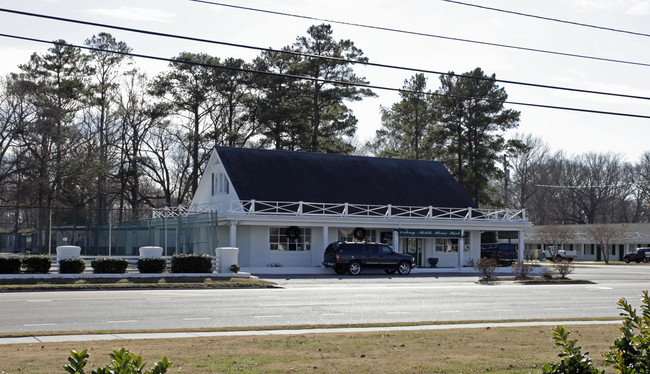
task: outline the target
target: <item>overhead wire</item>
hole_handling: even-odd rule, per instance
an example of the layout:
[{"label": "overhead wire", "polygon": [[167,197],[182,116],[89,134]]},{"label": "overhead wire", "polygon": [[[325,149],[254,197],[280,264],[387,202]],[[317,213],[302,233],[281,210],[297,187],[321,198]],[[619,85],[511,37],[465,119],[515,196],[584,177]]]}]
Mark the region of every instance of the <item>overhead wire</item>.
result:
[{"label": "overhead wire", "polygon": [[499,12],[538,19],[561,23],[607,31],[622,33],[639,36],[650,37],[650,34],[602,26],[594,25],[572,21],[526,13],[491,7],[470,3],[463,2],[455,0],[440,0],[445,2],[487,10]]},{"label": "overhead wire", "polygon": [[447,40],[482,45],[541,53],[592,60],[615,63],[627,64],[641,66],[650,67],[650,63],[641,62],[594,56],[534,48],[497,43],[474,40],[427,33],[372,25],[341,21],[277,11],[235,5],[205,0],[188,0],[194,2],[243,10],[291,17],[338,24],[363,28],[386,31]]},{"label": "overhead wire", "polygon": [[610,92],[534,83],[484,77],[476,77],[464,75],[419,68],[407,67],[381,63],[353,60],[329,56],[318,55],[296,51],[286,50],[278,50],[270,48],[254,46],[243,44],[219,41],[214,40],[146,30],[68,18],[22,11],[0,8],[0,12],[4,12],[52,20],[113,29],[123,31],[176,39],[220,45],[231,47],[255,50],[273,53],[279,53],[297,56],[322,59],[326,60],[356,64],[361,64],[367,66],[409,71],[420,73],[425,73],[455,77],[463,77],[478,80],[490,80],[500,83],[533,87],[538,88],[561,90],[573,92],[611,96],[626,98],[646,100],[650,100],[650,97]]},{"label": "overhead wire", "polygon": [[281,73],[269,72],[250,69],[219,65],[216,65],[156,56],[140,54],[130,52],[109,50],[87,46],[77,45],[59,41],[52,41],[8,34],[0,33],[0,37],[4,37],[41,43],[69,46],[86,50],[112,53],[127,56],[142,58],[173,63],[177,63],[243,72],[247,73],[277,76],[294,79],[337,85],[360,87],[364,88],[416,94],[423,94],[444,97],[449,97],[462,100],[479,100],[513,105],[580,112],[596,114],[628,117],[637,118],[650,119],[650,115],[644,115],[628,113],[614,112],[572,107],[555,106],[551,105],[510,101],[498,100],[481,97],[470,97],[448,94],[441,94],[433,92],[425,92],[389,87],[359,83],[339,81],[312,77]]},{"label": "overhead wire", "polygon": [[649,185],[650,181],[638,181],[634,182],[630,182],[604,185],[555,185],[535,184],[536,187],[544,188],[561,189],[577,189],[575,190],[584,189],[596,189],[615,188],[619,188],[636,186],[640,186]]}]

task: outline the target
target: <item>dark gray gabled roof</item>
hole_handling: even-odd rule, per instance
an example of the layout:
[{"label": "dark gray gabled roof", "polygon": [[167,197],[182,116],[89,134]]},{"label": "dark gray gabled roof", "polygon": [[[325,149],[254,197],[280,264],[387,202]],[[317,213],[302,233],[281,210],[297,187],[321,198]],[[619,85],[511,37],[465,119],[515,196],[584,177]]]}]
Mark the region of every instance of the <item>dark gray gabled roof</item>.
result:
[{"label": "dark gray gabled roof", "polygon": [[268,201],[367,204],[372,205],[427,206],[453,208],[477,207],[473,201],[467,196],[442,163],[433,161],[394,159],[297,152],[221,147],[215,148],[240,199]]}]

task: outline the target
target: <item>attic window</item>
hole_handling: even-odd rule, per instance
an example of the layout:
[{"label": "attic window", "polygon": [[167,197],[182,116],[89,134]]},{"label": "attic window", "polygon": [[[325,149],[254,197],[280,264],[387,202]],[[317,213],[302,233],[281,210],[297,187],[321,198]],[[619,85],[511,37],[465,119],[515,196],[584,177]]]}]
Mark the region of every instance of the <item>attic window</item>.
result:
[{"label": "attic window", "polygon": [[214,195],[229,194],[229,183],[228,179],[224,173],[212,173],[211,193],[213,197]]}]

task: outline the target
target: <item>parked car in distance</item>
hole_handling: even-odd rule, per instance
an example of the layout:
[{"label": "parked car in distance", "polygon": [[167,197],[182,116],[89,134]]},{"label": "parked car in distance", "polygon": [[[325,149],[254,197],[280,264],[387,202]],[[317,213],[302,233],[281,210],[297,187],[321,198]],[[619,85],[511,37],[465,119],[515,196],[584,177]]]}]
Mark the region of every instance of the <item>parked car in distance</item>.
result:
[{"label": "parked car in distance", "polygon": [[549,246],[544,252],[546,258],[554,262],[559,262],[566,261],[570,262],[577,257],[577,250],[566,250],[559,246]]},{"label": "parked car in distance", "polygon": [[481,243],[481,258],[491,258],[496,260],[499,265],[504,266],[511,266],[518,259],[517,252],[514,244],[506,243]]},{"label": "parked car in distance", "polygon": [[402,275],[407,275],[415,265],[414,257],[406,254],[396,253],[392,248],[385,244],[378,243],[352,242],[334,242],[327,246],[324,256],[323,266],[333,268],[337,274],[343,274],[348,273],[352,275],[357,275],[361,273],[362,269],[368,268],[383,269],[388,275],[397,272]]},{"label": "parked car in distance", "polygon": [[628,254],[624,255],[624,260],[626,263],[630,263],[632,261],[638,263],[642,261],[646,263],[650,261],[650,248],[645,247],[647,248],[638,248],[636,249],[632,252]]}]

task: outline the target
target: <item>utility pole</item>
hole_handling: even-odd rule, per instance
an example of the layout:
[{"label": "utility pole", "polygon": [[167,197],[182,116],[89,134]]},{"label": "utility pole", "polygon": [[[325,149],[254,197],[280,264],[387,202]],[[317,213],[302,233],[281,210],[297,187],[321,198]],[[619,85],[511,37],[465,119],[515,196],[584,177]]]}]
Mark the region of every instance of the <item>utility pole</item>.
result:
[{"label": "utility pole", "polygon": [[507,160],[507,155],[504,155],[503,165],[504,165],[505,186],[505,196],[504,198],[506,211],[509,207],[508,185],[509,179],[509,172]]}]

